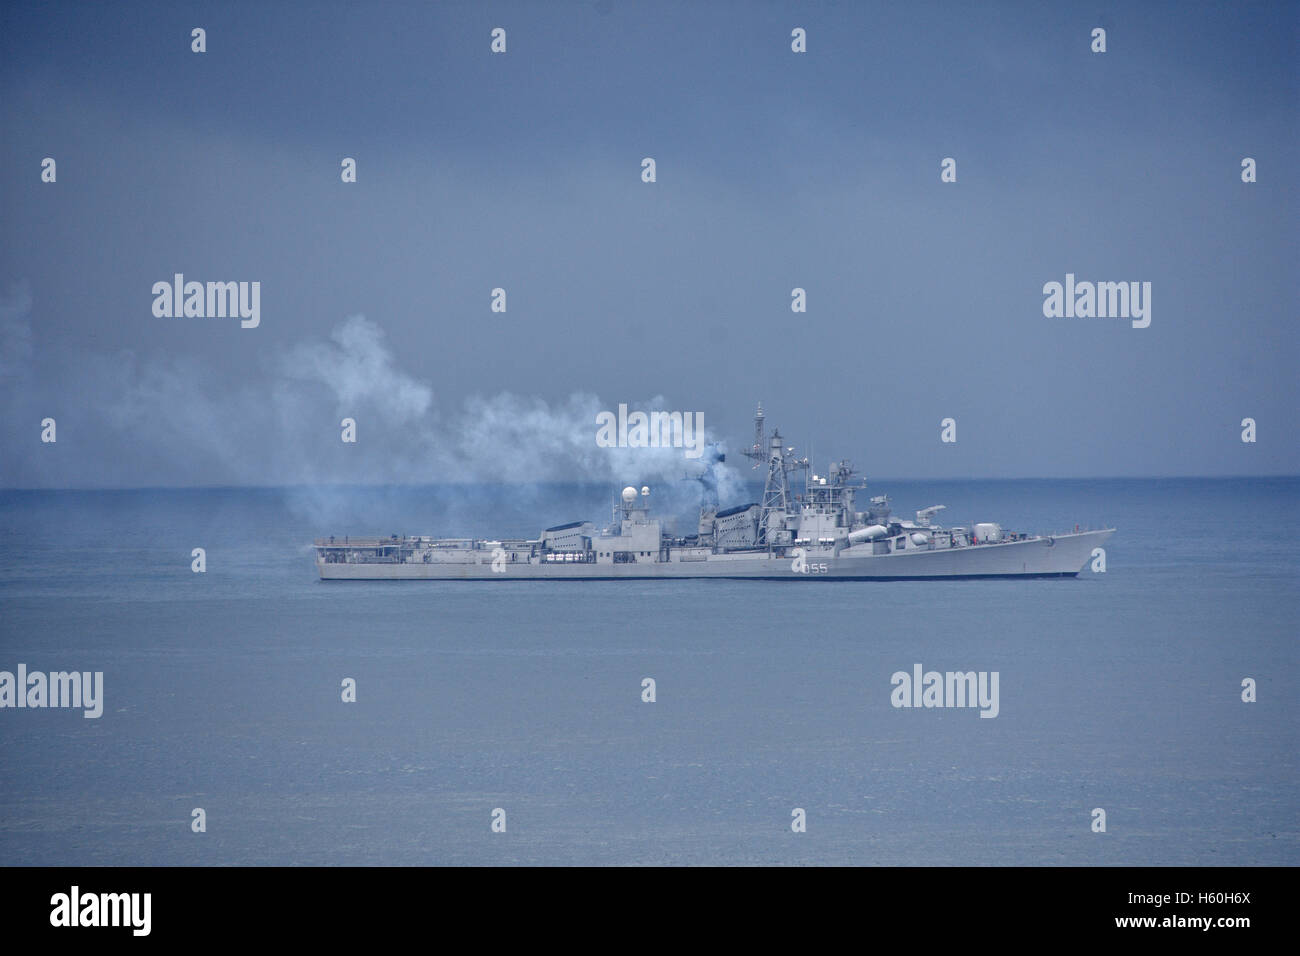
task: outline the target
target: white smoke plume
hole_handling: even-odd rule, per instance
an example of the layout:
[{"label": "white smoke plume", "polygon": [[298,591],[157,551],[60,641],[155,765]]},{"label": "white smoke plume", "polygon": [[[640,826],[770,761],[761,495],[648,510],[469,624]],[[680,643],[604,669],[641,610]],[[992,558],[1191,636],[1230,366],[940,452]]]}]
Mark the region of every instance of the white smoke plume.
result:
[{"label": "white smoke plume", "polygon": [[[12,447],[32,444],[32,420],[41,406],[60,409],[60,455],[8,456],[0,467],[0,482],[8,487],[160,486],[159,485],[287,485],[314,487],[367,484],[491,483],[530,486],[546,482],[655,485],[677,504],[699,500],[699,486],[681,478],[702,473],[710,460],[687,460],[681,448],[600,448],[596,443],[596,413],[615,410],[620,400],[642,410],[675,410],[661,395],[637,403],[624,397],[609,403],[589,393],[576,393],[556,402],[508,393],[465,398],[458,408],[439,408],[432,386],[402,370],[379,325],[359,314],[342,321],[326,338],[304,341],[267,362],[267,375],[237,384],[215,381],[196,358],[142,359],[132,352],[89,356],[78,371],[76,387],[50,379],[35,387],[26,372],[32,365],[31,298],[25,292],[11,294],[0,307],[0,391],[6,410],[5,433]],[[739,478],[724,466],[714,465],[724,502],[731,493],[743,494]],[[346,445],[340,439],[340,422],[346,416],[357,420],[358,444]]]},{"label": "white smoke plume", "polygon": [[328,342],[307,342],[294,347],[281,366],[286,379],[318,382],[333,390],[340,410],[377,406],[384,412],[386,421],[399,426],[422,419],[433,403],[433,391],[396,368],[391,351],[386,346],[382,329],[362,315],[354,315],[332,330]]}]

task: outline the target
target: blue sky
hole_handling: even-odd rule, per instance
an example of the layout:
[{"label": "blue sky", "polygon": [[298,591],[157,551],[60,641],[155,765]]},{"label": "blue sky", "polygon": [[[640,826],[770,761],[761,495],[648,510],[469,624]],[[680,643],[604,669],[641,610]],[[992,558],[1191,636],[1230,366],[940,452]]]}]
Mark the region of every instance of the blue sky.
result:
[{"label": "blue sky", "polygon": [[[0,14],[0,438],[0,484],[11,487],[425,480],[491,475],[620,478],[636,461],[600,458],[588,413],[620,404],[702,412],[709,431],[734,450],[748,441],[755,401],[803,447],[855,460],[869,475],[913,477],[1276,474],[1298,473],[1296,129],[1298,4],[657,4],[611,1],[549,4],[7,4]],[[191,279],[260,281],[262,325],[153,316],[151,286],[179,271]],[[1152,323],[1044,317],[1042,285],[1070,273],[1082,280],[1151,282]],[[342,415],[361,423],[357,447],[339,443]],[[39,443],[44,416],[58,420],[57,445]],[[357,159],[357,183],[339,181],[342,157]],[[791,313],[791,288],[807,289],[808,312]],[[488,51],[493,27],[507,30],[507,53]],[[190,52],[192,27],[207,29],[207,53]],[[793,27],[807,29],[808,53],[790,52]],[[957,183],[940,183],[942,158],[957,159]],[[39,181],[44,156],[57,159],[57,183]],[[1256,158],[1259,182],[1241,182],[1240,161]],[[507,312],[489,311],[492,288],[507,289]],[[1090,52],[1092,28],[1107,30],[1107,53]],[[957,443],[939,441],[944,417],[957,419]],[[1258,442],[1240,441],[1242,418],[1257,420]],[[657,183],[640,181],[644,156],[657,160]]]}]

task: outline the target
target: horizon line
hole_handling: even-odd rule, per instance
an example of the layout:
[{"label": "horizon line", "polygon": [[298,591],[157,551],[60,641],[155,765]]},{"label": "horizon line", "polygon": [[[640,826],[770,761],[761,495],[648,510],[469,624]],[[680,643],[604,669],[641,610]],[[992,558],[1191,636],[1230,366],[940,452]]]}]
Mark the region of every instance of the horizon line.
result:
[{"label": "horizon line", "polygon": [[[67,492],[264,490],[326,488],[372,489],[377,488],[417,488],[438,485],[460,486],[477,485],[493,487],[512,487],[546,485],[604,485],[606,481],[556,480],[508,482],[470,480],[449,481],[397,482],[341,482],[258,484],[176,485],[115,485],[93,486],[0,487],[0,492]],[[1254,479],[1300,479],[1300,474],[1278,473],[1272,474],[1183,475],[1105,475],[1075,476],[891,477],[871,478],[871,482],[925,482],[934,481],[957,482],[992,481],[1146,481],[1201,480],[1208,481]],[[762,481],[756,478],[748,483],[758,484]]]}]

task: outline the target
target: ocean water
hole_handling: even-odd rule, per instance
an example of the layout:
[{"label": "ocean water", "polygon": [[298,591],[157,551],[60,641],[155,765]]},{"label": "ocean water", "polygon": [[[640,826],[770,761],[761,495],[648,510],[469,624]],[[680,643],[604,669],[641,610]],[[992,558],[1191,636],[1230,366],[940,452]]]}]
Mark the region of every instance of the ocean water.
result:
[{"label": "ocean water", "polygon": [[[995,519],[1010,529],[1045,532],[1114,525],[1105,572],[1067,580],[922,582],[320,583],[307,545],[316,534],[534,535],[544,526],[607,515],[608,490],[584,487],[193,490],[0,493],[0,669],[103,671],[104,716],[87,720],[79,710],[0,709],[0,857],[6,865],[331,864],[971,864],[1300,864],[1297,778],[1300,479],[882,482],[899,514],[946,502],[945,524]],[[978,709],[893,708],[891,674],[923,669],[999,672],[999,716],[980,719]],[[193,547],[206,548],[207,572],[190,571]],[[1243,678],[1256,681],[1258,702],[1241,701]],[[191,832],[192,809],[204,808],[207,832]],[[341,701],[343,679],[356,680],[357,702]],[[1093,808],[1106,810],[1106,833],[1092,832]],[[644,677],[656,680],[657,701],[641,701]],[[806,833],[791,832],[793,809],[806,811]],[[506,832],[491,831],[493,809],[505,810]]]}]

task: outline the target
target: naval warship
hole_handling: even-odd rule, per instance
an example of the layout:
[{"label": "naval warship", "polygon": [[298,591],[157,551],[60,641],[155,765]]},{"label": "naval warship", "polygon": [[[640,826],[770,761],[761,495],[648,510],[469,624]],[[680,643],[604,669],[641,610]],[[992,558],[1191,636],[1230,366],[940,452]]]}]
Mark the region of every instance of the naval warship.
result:
[{"label": "naval warship", "polygon": [[[322,580],[614,580],[667,578],[881,580],[1076,576],[1115,528],[1050,535],[1013,533],[992,522],[944,528],[934,518],[946,506],[937,504],[917,511],[913,520],[892,515],[888,496],[873,496],[859,512],[856,497],[867,488],[847,460],[832,464],[827,475],[812,474],[808,458],[798,458],[776,429],[768,436],[761,404],[755,420],[755,442],[745,455],[767,470],[762,500],[719,509],[715,466],[726,459],[716,452],[703,475],[689,476],[703,485],[702,501],[696,533],[677,537],[650,510],[650,487],[625,487],[614,505],[610,524],[599,530],[591,521],[574,521],[545,529],[536,539],[441,538],[393,535],[387,538],[328,537],[314,540],[317,568]],[[790,478],[802,472],[802,492]]]}]

